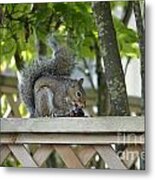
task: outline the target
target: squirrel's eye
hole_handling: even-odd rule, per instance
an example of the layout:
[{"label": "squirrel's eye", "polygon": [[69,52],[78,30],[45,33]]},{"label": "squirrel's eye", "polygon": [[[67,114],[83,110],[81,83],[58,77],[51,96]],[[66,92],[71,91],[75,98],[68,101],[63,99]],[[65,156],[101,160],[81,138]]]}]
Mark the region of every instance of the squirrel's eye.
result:
[{"label": "squirrel's eye", "polygon": [[77,91],[76,94],[76,96],[81,97],[82,95],[80,91]]}]

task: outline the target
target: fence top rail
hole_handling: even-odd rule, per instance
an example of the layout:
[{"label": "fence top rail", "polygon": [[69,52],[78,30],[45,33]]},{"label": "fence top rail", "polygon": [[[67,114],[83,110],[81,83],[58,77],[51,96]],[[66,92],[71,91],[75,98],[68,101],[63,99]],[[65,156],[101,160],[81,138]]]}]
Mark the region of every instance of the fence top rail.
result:
[{"label": "fence top rail", "polygon": [[28,133],[107,133],[130,132],[139,133],[143,133],[144,131],[144,117],[124,117],[120,116],[116,117],[108,116],[110,117],[97,117],[71,118],[33,118],[29,119],[17,118],[1,118],[0,121],[0,129],[1,133],[23,133],[21,132]]}]

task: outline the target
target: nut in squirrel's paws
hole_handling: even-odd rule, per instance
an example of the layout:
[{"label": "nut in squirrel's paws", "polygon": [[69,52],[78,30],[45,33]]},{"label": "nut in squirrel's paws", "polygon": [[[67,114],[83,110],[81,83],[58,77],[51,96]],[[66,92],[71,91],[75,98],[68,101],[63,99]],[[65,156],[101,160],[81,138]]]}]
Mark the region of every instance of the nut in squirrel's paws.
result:
[{"label": "nut in squirrel's paws", "polygon": [[75,108],[70,112],[70,116],[73,117],[84,117],[85,115],[83,109],[82,111],[82,107],[80,107],[76,104],[75,103]]}]

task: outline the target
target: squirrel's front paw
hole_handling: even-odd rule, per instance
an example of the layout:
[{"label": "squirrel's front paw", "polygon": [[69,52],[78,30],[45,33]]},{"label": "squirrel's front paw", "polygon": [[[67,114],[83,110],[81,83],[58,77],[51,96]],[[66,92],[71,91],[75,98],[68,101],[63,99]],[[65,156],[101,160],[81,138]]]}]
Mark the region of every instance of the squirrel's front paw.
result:
[{"label": "squirrel's front paw", "polygon": [[84,117],[85,115],[83,110],[81,109],[83,108],[76,107],[75,109],[70,112],[70,116],[73,117]]}]

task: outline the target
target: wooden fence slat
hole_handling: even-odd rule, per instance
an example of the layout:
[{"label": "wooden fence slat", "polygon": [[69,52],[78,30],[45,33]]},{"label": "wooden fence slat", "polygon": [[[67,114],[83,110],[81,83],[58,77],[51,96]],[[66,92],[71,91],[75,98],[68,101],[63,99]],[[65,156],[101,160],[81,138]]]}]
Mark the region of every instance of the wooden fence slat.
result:
[{"label": "wooden fence slat", "polygon": [[13,96],[8,94],[7,97],[7,99],[10,105],[15,117],[20,117],[20,113],[18,109],[18,103],[14,101],[13,97],[11,97]]},{"label": "wooden fence slat", "polygon": [[56,151],[64,162],[68,168],[84,168],[80,161],[77,157],[73,150],[68,146],[66,145],[55,145],[54,147]]},{"label": "wooden fence slat", "polygon": [[123,152],[121,158],[123,162],[126,166],[129,170],[136,161],[140,154],[142,150],[142,146],[138,145],[128,145],[124,151]]},{"label": "wooden fence slat", "polygon": [[42,165],[48,158],[53,151],[54,150],[52,145],[41,145],[41,147],[39,147],[35,153],[34,152],[33,158],[40,168]]},{"label": "wooden fence slat", "polygon": [[13,116],[13,115],[11,107],[8,107],[5,112],[3,116],[3,117],[8,118]]},{"label": "wooden fence slat", "polygon": [[31,156],[23,145],[8,145],[9,148],[17,160],[25,167],[38,167],[36,163],[34,161]]},{"label": "wooden fence slat", "polygon": [[1,86],[4,85],[5,86],[9,86],[17,88],[18,81],[17,77],[12,75],[9,75],[5,74],[7,75],[0,74],[0,82]]},{"label": "wooden fence slat", "polygon": [[112,148],[112,147],[108,145],[98,146],[96,144],[95,148],[96,150],[104,161],[105,162],[107,163],[109,168],[112,169],[127,169],[123,163],[122,163],[120,159]]},{"label": "wooden fence slat", "polygon": [[2,164],[8,156],[10,153],[10,151],[7,145],[0,145],[0,164]]},{"label": "wooden fence slat", "polygon": [[[144,117],[96,117],[94,118],[72,118],[38,118],[34,119],[10,118],[3,118],[0,120],[1,128],[1,141],[0,152],[3,157],[1,161],[1,165],[7,157],[11,151],[15,158],[25,167],[38,167],[42,166],[49,156],[53,150],[55,150],[68,168],[84,168],[85,165],[86,169],[88,163],[97,152],[103,160],[107,163],[110,169],[129,169],[136,161],[141,151],[141,146],[145,143],[144,134]],[[115,151],[111,146],[111,144],[127,144],[127,147],[123,153],[121,157]],[[23,144],[40,144],[40,146],[34,154],[33,157],[31,156]],[[131,158],[126,155],[132,153],[136,154]],[[68,146],[72,144],[75,145],[86,145],[84,146]]]},{"label": "wooden fence slat", "polygon": [[87,164],[95,154],[96,152],[96,150],[92,147],[94,146],[86,146],[82,147],[79,147],[75,152],[78,157],[85,167]]},{"label": "wooden fence slat", "polygon": [[72,134],[62,134],[64,133],[58,134],[50,134],[48,133],[44,134],[26,133],[14,134],[16,133],[4,134],[2,132],[1,137],[1,143],[6,144],[32,144],[30,143],[37,144],[121,144],[119,143],[126,144],[144,144],[144,134],[136,134],[133,136],[129,134],[110,134],[112,133],[106,134]]},{"label": "wooden fence slat", "polygon": [[116,117],[96,117],[92,118],[90,117],[80,118],[69,118],[47,118],[41,119],[43,118],[31,119],[17,119],[17,118],[12,121],[11,122],[11,118],[7,119],[1,119],[1,131],[2,133],[9,132],[13,133],[14,132],[37,132],[44,133],[42,132],[51,133],[98,133],[125,132],[132,132],[137,133],[135,132],[143,133],[144,131],[144,117],[118,117],[114,116]]},{"label": "wooden fence slat", "polygon": [[18,91],[16,87],[8,86],[2,86],[4,85],[0,86],[0,91],[3,93],[7,94],[18,93]]}]

